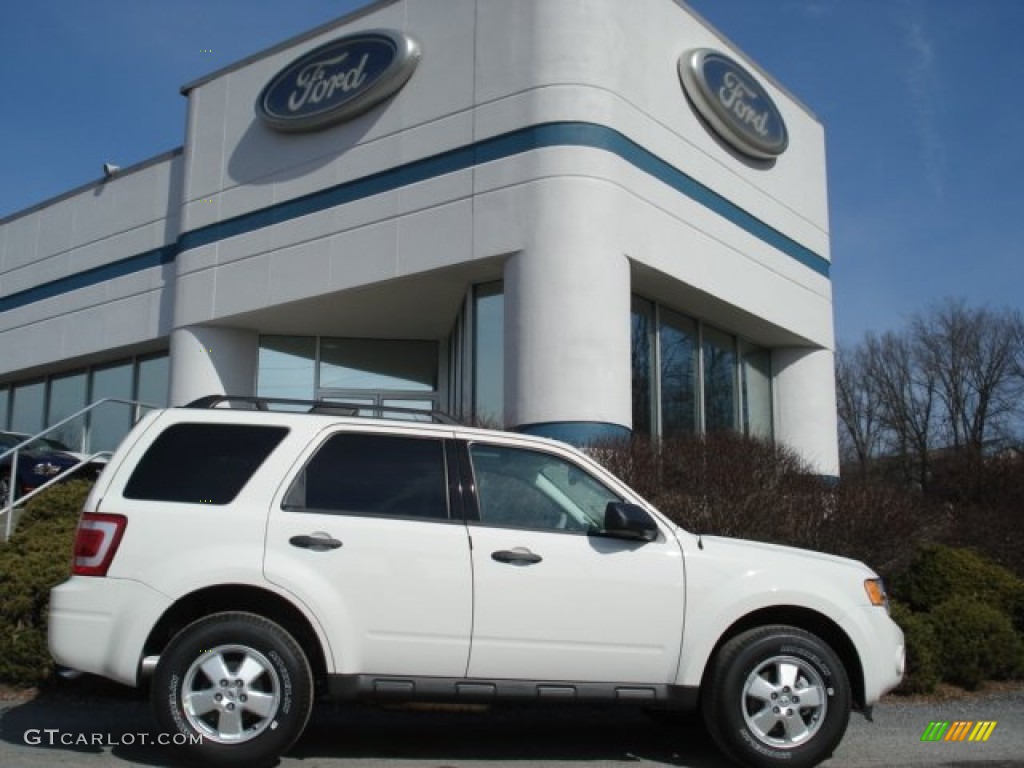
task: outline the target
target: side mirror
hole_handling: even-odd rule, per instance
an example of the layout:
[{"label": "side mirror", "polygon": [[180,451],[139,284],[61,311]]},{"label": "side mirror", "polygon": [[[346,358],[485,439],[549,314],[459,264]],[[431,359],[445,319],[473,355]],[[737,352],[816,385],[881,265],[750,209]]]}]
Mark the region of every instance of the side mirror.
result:
[{"label": "side mirror", "polygon": [[654,520],[645,509],[637,505],[623,502],[609,502],[606,507],[602,535],[614,538],[646,542],[655,541],[658,535],[658,529]]}]

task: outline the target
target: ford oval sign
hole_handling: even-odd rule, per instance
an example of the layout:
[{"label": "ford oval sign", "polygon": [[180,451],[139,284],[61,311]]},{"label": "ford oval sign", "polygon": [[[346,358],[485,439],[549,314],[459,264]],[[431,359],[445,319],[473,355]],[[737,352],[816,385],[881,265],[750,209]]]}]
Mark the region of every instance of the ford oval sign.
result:
[{"label": "ford oval sign", "polygon": [[420,58],[420,50],[415,41],[403,34],[387,30],[372,30],[340,38],[314,49],[291,63],[275,75],[260,93],[256,106],[257,114],[272,128],[286,132],[316,130],[353,117],[371,108],[399,90],[411,76]]},{"label": "ford oval sign", "polygon": [[742,153],[758,159],[771,159],[783,153],[788,145],[788,133],[780,112],[766,91],[749,72],[727,56],[709,49],[697,49],[682,56],[678,63],[679,75],[686,92],[701,115],[722,138]]}]

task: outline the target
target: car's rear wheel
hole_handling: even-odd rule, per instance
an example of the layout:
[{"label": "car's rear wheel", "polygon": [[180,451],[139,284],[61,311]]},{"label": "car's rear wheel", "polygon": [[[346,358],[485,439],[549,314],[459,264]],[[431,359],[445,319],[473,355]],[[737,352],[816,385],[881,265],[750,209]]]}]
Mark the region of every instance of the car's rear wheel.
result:
[{"label": "car's rear wheel", "polygon": [[219,613],[199,620],[180,631],[161,655],[152,684],[151,697],[157,722],[188,765],[223,766],[269,766],[297,740],[306,726],[312,708],[313,692],[311,669],[304,653],[292,636],[277,624],[252,613]]},{"label": "car's rear wheel", "polygon": [[741,634],[727,642],[717,655],[702,697],[702,708],[707,727],[721,748],[739,762],[758,768],[771,768],[784,765],[794,768],[809,768],[828,758],[845,734],[851,707],[851,692],[846,672],[836,653],[818,637],[800,629],[782,625],[757,628]]}]

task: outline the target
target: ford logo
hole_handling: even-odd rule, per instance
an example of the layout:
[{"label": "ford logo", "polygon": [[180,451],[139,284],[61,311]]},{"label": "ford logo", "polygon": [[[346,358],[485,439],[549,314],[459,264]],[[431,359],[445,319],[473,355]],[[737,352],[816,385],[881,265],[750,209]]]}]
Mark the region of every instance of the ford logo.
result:
[{"label": "ford logo", "polygon": [[733,60],[718,52],[707,49],[697,49],[684,54],[678,62],[679,75],[684,89],[699,112],[719,136],[742,153],[757,159],[771,159],[783,153],[788,145],[788,133],[780,112],[766,91],[750,73]]},{"label": "ford logo", "polygon": [[420,47],[408,36],[388,30],[372,30],[336,39],[309,52],[292,62],[276,74],[261,91],[256,104],[257,114],[272,128],[285,132],[316,130],[353,117],[380,103],[400,89],[411,76],[420,58]]}]

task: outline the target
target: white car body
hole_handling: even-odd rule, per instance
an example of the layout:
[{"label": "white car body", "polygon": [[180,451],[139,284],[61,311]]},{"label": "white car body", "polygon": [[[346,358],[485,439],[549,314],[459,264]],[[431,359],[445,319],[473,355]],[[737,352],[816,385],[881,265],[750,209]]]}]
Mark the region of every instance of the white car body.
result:
[{"label": "white car body", "polygon": [[[617,698],[694,704],[722,641],[749,625],[796,625],[832,643],[849,676],[855,708],[867,709],[902,679],[904,654],[902,633],[864,588],[877,575],[861,563],[802,550],[693,534],[681,529],[583,453],[561,443],[528,436],[453,426],[215,409],[167,409],[147,415],[119,447],[85,503],[85,514],[122,516],[128,521],[104,576],[75,575],[51,592],[49,642],[57,664],[136,686],[157,665],[163,645],[182,627],[168,619],[198,595],[207,595],[205,606],[182,613],[190,619],[209,609],[229,610],[235,593],[243,610],[255,612],[261,602],[278,607],[270,618],[287,626],[286,617],[306,626],[295,630],[317,675],[337,694],[420,695],[461,694],[515,695],[514,680],[529,689],[528,697]],[[386,435],[529,451],[576,467],[628,503],[642,507],[657,526],[652,541],[639,541],[483,524],[477,520],[434,521],[322,514],[287,509],[285,498],[301,470],[329,436],[345,433]],[[174,424],[232,424],[242,421],[287,429],[287,434],[229,504],[174,503],[126,497],[125,490],[142,457],[165,429]],[[526,567],[499,561],[491,553],[543,553],[543,562]],[[338,539],[333,552],[287,545],[308,536]]]}]

